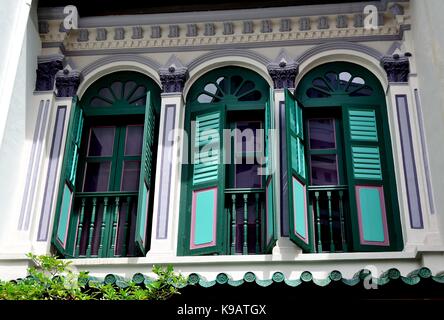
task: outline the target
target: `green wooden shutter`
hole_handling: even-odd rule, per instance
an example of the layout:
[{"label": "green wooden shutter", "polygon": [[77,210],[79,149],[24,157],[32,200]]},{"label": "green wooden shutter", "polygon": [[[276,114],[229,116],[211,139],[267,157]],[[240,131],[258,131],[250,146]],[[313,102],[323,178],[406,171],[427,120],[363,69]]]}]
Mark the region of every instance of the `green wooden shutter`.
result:
[{"label": "green wooden shutter", "polygon": [[193,255],[204,254],[223,253],[224,239],[226,235],[226,217],[224,217],[224,183],[225,179],[224,175],[223,158],[223,137],[222,133],[224,121],[224,113],[221,108],[211,108],[201,112],[195,112],[191,114],[191,120],[195,127],[194,133],[191,134],[192,154],[192,160],[188,192],[187,211],[189,219],[187,219],[187,227],[188,241],[184,244],[186,253]]},{"label": "green wooden shutter", "polygon": [[74,224],[72,212],[75,188],[76,171],[77,167],[84,120],[84,115],[83,110],[78,102],[78,97],[73,97],[68,128],[65,145],[64,157],[61,174],[61,178],[58,195],[54,228],[53,233],[52,242],[59,252],[61,254],[66,257],[73,257],[73,240],[70,236],[70,226]]},{"label": "green wooden shutter", "polygon": [[274,193],[275,189],[275,178],[276,162],[275,155],[272,149],[272,132],[275,128],[274,123],[274,94],[273,89],[270,89],[270,95],[265,107],[265,156],[266,162],[265,179],[266,183],[265,190],[266,198],[265,211],[265,233],[265,252],[270,253],[276,241],[275,208],[275,197]]},{"label": "green wooden shutter", "polygon": [[136,227],[135,238],[136,244],[140,251],[145,255],[148,249],[149,239],[147,239],[148,231],[149,214],[148,213],[151,207],[150,200],[152,198],[151,193],[152,179],[154,179],[153,175],[154,149],[156,146],[154,145],[156,117],[154,104],[150,92],[147,93],[144,127],[141,165],[139,187]]},{"label": "green wooden shutter", "polygon": [[312,211],[308,209],[306,184],[307,186],[307,178],[305,154],[305,147],[302,106],[296,100],[289,90],[285,90],[285,121],[287,160],[287,174],[283,176],[286,179],[288,194],[289,225],[290,235],[290,239],[305,251],[313,252],[314,248],[313,231],[313,222]]},{"label": "green wooden shutter", "polygon": [[392,196],[395,191],[394,184],[395,179],[393,174],[391,153],[385,140],[384,130],[379,108],[373,107],[360,107],[346,106],[343,110],[343,118],[345,133],[347,169],[350,201],[350,222],[352,229],[353,251],[385,251],[397,248],[399,243],[394,235],[390,236],[390,229],[395,230],[399,224],[395,220],[399,215],[397,205],[390,199],[396,199],[396,193]]}]

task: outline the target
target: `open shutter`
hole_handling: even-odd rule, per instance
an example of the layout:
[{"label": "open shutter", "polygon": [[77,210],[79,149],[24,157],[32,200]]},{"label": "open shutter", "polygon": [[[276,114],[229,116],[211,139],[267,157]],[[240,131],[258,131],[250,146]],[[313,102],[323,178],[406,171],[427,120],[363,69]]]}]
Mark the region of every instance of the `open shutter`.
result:
[{"label": "open shutter", "polygon": [[136,226],[135,239],[137,247],[145,255],[148,249],[149,238],[147,239],[148,218],[149,218],[148,212],[150,209],[151,186],[153,159],[154,150],[155,120],[155,109],[150,91],[147,94],[144,127],[142,153],[139,187]]},{"label": "open shutter", "polygon": [[274,122],[274,93],[272,89],[270,89],[270,97],[265,107],[265,160],[266,158],[265,179],[266,182],[265,187],[266,198],[265,213],[265,252],[270,253],[276,241],[276,233],[275,216],[276,212],[275,205],[275,179],[276,163],[275,154],[273,151],[272,147],[275,142],[274,129],[275,129]]},{"label": "open shutter", "polygon": [[221,108],[213,108],[211,109],[206,109],[205,112],[196,112],[191,114],[191,120],[195,127],[191,135],[192,153],[192,160],[189,184],[189,189],[187,210],[190,214],[188,230],[189,238],[189,243],[184,243],[189,254],[204,254],[223,253],[226,220],[223,213],[224,203],[224,174],[222,157],[223,139],[222,131],[224,122],[224,113]]},{"label": "open shutter", "polygon": [[58,195],[54,228],[52,242],[57,249],[59,253],[66,257],[73,257],[73,241],[70,241],[69,235],[70,227],[74,222],[71,221],[73,217],[71,213],[73,206],[73,202],[75,187],[76,172],[78,160],[84,120],[84,115],[83,110],[78,102],[77,96],[74,96],[72,103],[70,117],[65,145],[64,157],[61,174],[61,178]]},{"label": "open shutter", "polygon": [[311,252],[314,250],[313,229],[313,222],[312,211],[308,209],[306,184],[307,186],[307,177],[304,145],[305,146],[303,122],[302,107],[295,99],[288,89],[285,92],[285,124],[287,159],[287,173],[284,177],[288,187],[288,199],[289,221],[290,239],[305,251]]},{"label": "open shutter", "polygon": [[[398,215],[397,209],[391,206],[390,195],[390,180],[395,178],[389,175],[388,169],[385,165],[388,154],[385,149],[382,127],[382,122],[378,120],[378,109],[374,107],[354,107],[350,106],[345,108],[343,112],[345,133],[347,165],[351,212],[350,217],[352,229],[353,247],[354,251],[379,251],[394,248],[389,237],[389,226],[388,219]],[[387,212],[394,213],[388,218]]]}]

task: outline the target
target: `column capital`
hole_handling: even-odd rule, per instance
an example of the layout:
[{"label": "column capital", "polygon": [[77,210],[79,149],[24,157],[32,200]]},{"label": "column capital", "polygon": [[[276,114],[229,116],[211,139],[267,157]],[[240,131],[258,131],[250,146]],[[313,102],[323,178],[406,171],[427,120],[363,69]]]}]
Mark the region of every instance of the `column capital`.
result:
[{"label": "column capital", "polygon": [[267,65],[267,69],[273,81],[274,87],[276,89],[294,88],[295,84],[295,79],[299,71],[299,66],[283,49],[279,54],[275,60]]},{"label": "column capital", "polygon": [[395,54],[392,56],[385,56],[381,58],[381,65],[387,73],[387,78],[389,82],[399,83],[408,82],[408,78],[410,73],[410,67],[409,60],[410,54],[406,53],[402,58],[399,54]]},{"label": "column capital", "polygon": [[81,80],[81,75],[79,71],[73,70],[64,69],[64,70],[58,72],[56,76],[56,92],[57,90],[56,97],[71,97],[77,94],[77,90]]},{"label": "column capital", "polygon": [[159,74],[163,93],[171,93],[182,92],[186,81],[188,78],[188,68],[184,67],[180,61],[173,55],[168,61],[165,66],[159,69]]},{"label": "column capital", "polygon": [[58,72],[63,69],[64,61],[64,55],[52,55],[50,56],[42,56],[38,58],[38,66],[36,72],[36,80],[35,91],[49,91],[54,89],[54,83],[55,77]]}]

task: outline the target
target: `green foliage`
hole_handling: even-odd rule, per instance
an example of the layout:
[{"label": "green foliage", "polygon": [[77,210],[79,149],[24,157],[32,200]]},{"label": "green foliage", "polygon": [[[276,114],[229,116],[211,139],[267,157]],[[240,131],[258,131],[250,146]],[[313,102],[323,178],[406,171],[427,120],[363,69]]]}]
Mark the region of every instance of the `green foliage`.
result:
[{"label": "green foliage", "polygon": [[186,279],[181,275],[176,274],[171,266],[163,267],[154,265],[152,271],[158,276],[153,281],[143,285],[137,285],[132,281],[117,283],[120,285],[112,284],[104,284],[100,281],[91,281],[87,272],[75,273],[70,267],[70,262],[57,259],[55,256],[37,256],[29,253],[28,256],[36,266],[28,268],[28,276],[23,279],[19,279],[12,281],[0,281],[0,300],[165,300],[176,294],[179,294],[179,288],[186,283]]}]

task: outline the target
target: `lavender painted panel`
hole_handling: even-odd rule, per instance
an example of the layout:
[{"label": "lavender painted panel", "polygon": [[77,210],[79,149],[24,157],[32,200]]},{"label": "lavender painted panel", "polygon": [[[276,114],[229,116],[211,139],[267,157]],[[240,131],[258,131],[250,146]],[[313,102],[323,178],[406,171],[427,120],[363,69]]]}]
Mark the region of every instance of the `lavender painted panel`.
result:
[{"label": "lavender painted panel", "polygon": [[280,137],[280,144],[279,148],[280,154],[280,173],[281,177],[280,182],[281,191],[280,195],[281,215],[281,225],[280,227],[282,236],[289,236],[289,225],[288,198],[288,192],[287,151],[286,146],[287,144],[285,132],[286,128],[285,113],[285,101],[279,101],[279,109]]},{"label": "lavender painted panel", "polygon": [[26,184],[19,222],[18,230],[28,230],[29,228],[30,219],[32,206],[34,199],[38,174],[39,166],[43,153],[43,141],[48,123],[49,111],[49,100],[44,101],[42,99],[40,102],[36,126],[34,133],[32,150],[28,168]]},{"label": "lavender painted panel", "polygon": [[419,124],[420,134],[421,143],[423,152],[422,153],[424,165],[426,179],[428,195],[428,199],[431,213],[434,214],[435,212],[435,207],[432,187],[431,180],[431,175],[430,171],[428,153],[427,146],[425,142],[425,134],[423,116],[422,112],[422,108],[419,94],[418,89],[414,90],[416,105],[417,115]]},{"label": "lavender painted panel", "polygon": [[160,164],[160,177],[157,220],[157,224],[156,239],[166,239],[168,232],[168,218],[169,212],[168,208],[170,203],[170,194],[171,178],[173,142],[169,137],[169,133],[174,129],[175,123],[175,115],[176,105],[165,105],[165,114],[162,145],[163,146]]},{"label": "lavender painted panel", "polygon": [[47,241],[52,208],[55,189],[57,184],[56,179],[58,168],[60,154],[63,135],[65,124],[66,111],[67,107],[65,106],[59,106],[56,115],[55,126],[51,148],[46,182],[41,214],[37,238],[37,241]]},{"label": "lavender painted panel", "polygon": [[419,191],[417,175],[412,139],[410,122],[408,108],[407,95],[396,95],[396,102],[401,142],[405,178],[406,182],[407,195],[409,210],[411,228],[416,229],[423,229],[423,221],[420,194],[419,196]]}]

